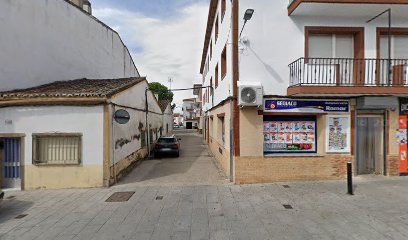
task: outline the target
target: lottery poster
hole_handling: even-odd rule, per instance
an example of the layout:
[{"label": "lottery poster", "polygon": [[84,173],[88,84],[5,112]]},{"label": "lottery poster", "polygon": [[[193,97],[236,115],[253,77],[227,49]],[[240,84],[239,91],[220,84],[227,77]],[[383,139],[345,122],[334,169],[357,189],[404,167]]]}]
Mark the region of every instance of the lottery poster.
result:
[{"label": "lottery poster", "polygon": [[316,121],[264,121],[264,153],[275,153],[312,152],[316,152]]},{"label": "lottery poster", "polygon": [[327,116],[327,126],[326,137],[327,139],[326,144],[326,148],[327,152],[337,152],[341,153],[342,152],[346,153],[350,152],[350,120],[348,116]]}]

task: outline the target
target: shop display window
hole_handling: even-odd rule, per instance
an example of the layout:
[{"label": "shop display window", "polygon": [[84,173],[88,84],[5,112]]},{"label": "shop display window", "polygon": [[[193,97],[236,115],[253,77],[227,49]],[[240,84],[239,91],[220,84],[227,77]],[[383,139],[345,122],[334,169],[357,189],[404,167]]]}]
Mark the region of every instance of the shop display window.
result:
[{"label": "shop display window", "polygon": [[264,155],[280,153],[317,153],[316,117],[313,116],[309,117],[303,117],[289,116],[285,117],[269,116],[264,116],[264,127],[263,131],[264,139]]}]

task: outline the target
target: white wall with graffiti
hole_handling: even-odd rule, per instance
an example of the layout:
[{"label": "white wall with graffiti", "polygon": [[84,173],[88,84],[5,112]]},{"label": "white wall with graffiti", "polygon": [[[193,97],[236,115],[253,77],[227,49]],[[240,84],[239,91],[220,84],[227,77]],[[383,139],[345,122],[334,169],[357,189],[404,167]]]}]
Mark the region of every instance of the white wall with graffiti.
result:
[{"label": "white wall with graffiti", "polygon": [[[119,109],[123,109],[129,112],[130,118],[129,122],[125,124],[119,124],[113,120],[112,127],[112,138],[113,150],[111,153],[112,165],[116,163],[143,148],[151,147],[153,144],[160,136],[165,134],[165,130],[163,126],[167,126],[164,122],[164,116],[156,99],[150,91],[145,92],[148,87],[147,81],[143,81],[112,99],[113,106],[111,109],[112,114]],[[147,102],[148,106],[147,119],[146,118],[146,104],[145,97],[147,93]],[[172,121],[170,125],[172,126]]]},{"label": "white wall with graffiti", "polygon": [[173,125],[174,121],[173,112],[171,108],[171,105],[169,104],[166,109],[163,113],[163,135],[168,135],[172,134],[173,130]]}]

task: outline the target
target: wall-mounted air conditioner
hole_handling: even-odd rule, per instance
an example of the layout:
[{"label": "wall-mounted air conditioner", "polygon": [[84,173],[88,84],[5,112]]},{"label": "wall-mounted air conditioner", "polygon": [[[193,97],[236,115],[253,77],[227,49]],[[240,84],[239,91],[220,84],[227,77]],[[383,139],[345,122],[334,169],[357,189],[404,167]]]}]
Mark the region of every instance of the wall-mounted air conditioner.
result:
[{"label": "wall-mounted air conditioner", "polygon": [[263,88],[261,83],[257,82],[248,82],[238,81],[238,105],[241,107],[259,107],[263,105]]}]

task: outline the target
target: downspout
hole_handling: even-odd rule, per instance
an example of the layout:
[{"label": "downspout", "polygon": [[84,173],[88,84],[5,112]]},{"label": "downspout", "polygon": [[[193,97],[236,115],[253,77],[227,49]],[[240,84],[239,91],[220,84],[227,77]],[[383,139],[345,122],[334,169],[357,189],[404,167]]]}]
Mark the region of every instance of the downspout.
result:
[{"label": "downspout", "polygon": [[150,157],[150,147],[149,134],[148,117],[148,103],[147,96],[148,88],[146,88],[145,93],[145,120],[146,128],[145,126],[146,137],[148,152],[148,157]]},{"label": "downspout", "polygon": [[230,182],[233,182],[233,166],[234,160],[233,156],[234,152],[234,140],[233,123],[233,99],[231,96],[230,101],[230,178]]},{"label": "downspout", "polygon": [[358,113],[357,104],[355,107],[355,114],[354,119],[351,120],[354,121],[354,157],[355,168],[354,173],[356,175],[358,175],[359,167],[359,162],[358,147],[358,142],[357,144],[358,138],[358,128],[359,130],[358,123]]},{"label": "downspout", "polygon": [[111,103],[109,104],[111,105],[113,110],[112,113],[111,123],[112,135],[112,158],[113,166],[114,182],[116,185],[117,181],[116,171],[115,162],[115,151],[116,147],[114,131],[114,121],[115,121],[114,117],[115,109],[115,105]]},{"label": "downspout", "polygon": [[387,143],[389,136],[387,135],[388,133],[387,128],[388,130],[388,111],[386,108],[384,111],[384,121],[383,132],[384,136],[383,141],[384,154],[383,161],[383,175],[386,176],[387,176],[387,170],[388,172],[387,165],[387,153],[388,155]]}]

